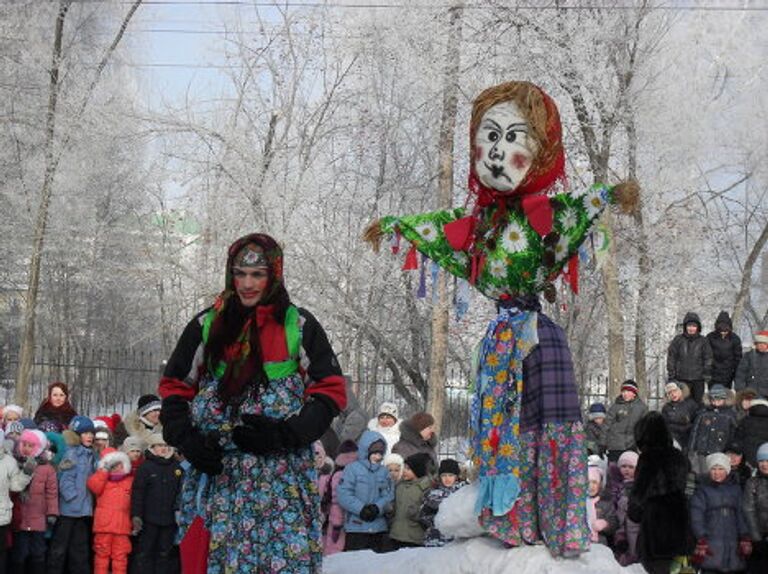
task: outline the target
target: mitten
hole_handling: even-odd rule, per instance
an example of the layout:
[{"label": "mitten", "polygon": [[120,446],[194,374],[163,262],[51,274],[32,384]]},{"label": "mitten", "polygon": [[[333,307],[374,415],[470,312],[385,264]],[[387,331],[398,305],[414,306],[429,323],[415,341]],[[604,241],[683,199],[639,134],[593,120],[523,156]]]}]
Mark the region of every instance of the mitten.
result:
[{"label": "mitten", "polygon": [[233,441],[241,450],[259,455],[263,455],[297,448],[308,445],[321,437],[330,425],[333,419],[338,413],[338,408],[331,399],[322,395],[312,395],[304,405],[299,413],[284,420],[275,419],[260,415],[242,414],[243,425],[236,426],[233,430]]},{"label": "mitten", "polygon": [[135,516],[132,519],[132,530],[131,534],[135,536],[142,530],[143,526],[143,521],[141,517]]},{"label": "mitten", "polygon": [[204,434],[192,426],[188,402],[178,396],[168,396],[163,402],[160,417],[163,428],[163,436],[168,444],[177,447],[193,467],[201,472],[211,475],[220,474],[223,470],[222,458],[223,453],[218,442],[218,435],[214,433]]},{"label": "mitten", "polygon": [[334,543],[338,542],[340,535],[342,531],[342,526],[333,526],[331,532],[331,541]]},{"label": "mitten", "polygon": [[34,472],[38,465],[37,461],[32,457],[28,457],[22,466],[22,472],[27,475],[31,476]]},{"label": "mitten", "polygon": [[378,517],[379,513],[379,509],[377,505],[373,504],[368,504],[363,507],[360,512],[360,517],[363,521],[370,522],[374,521]]},{"label": "mitten", "polygon": [[752,541],[748,538],[742,538],[739,542],[738,552],[741,557],[746,559],[752,554],[753,548]]},{"label": "mitten", "polygon": [[57,520],[57,516],[55,515],[48,515],[46,518],[47,525],[51,527],[52,527],[56,524]]},{"label": "mitten", "polygon": [[693,564],[698,565],[702,564],[706,560],[707,556],[712,556],[713,554],[710,549],[708,543],[707,539],[702,538],[698,540],[693,554],[691,560]]}]

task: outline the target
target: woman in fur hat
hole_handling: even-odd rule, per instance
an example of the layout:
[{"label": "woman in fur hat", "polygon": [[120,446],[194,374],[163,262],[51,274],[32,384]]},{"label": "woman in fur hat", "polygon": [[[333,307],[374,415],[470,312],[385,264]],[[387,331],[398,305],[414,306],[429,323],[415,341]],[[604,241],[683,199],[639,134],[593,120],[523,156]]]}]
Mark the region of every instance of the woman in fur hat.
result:
[{"label": "woman in fur hat", "polygon": [[379,433],[384,437],[387,444],[387,449],[386,454],[390,454],[394,445],[400,440],[401,433],[400,428],[401,422],[399,418],[399,411],[397,405],[392,402],[383,402],[379,407],[377,416],[369,420],[367,427],[368,429]]},{"label": "woman in fur hat", "polygon": [[405,459],[417,453],[425,453],[429,455],[436,469],[438,463],[438,459],[436,451],[438,440],[435,431],[435,421],[433,416],[426,412],[421,411],[414,414],[406,421],[401,424],[400,429],[400,440],[396,443],[392,449],[393,453],[399,454]]}]

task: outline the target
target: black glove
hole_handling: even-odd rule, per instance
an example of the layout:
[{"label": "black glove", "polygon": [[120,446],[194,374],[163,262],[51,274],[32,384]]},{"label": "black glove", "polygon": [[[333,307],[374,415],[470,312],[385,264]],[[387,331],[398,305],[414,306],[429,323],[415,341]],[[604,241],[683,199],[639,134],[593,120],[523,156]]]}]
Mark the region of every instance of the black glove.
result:
[{"label": "black glove", "polygon": [[259,455],[263,455],[297,448],[308,445],[320,438],[330,425],[333,419],[338,413],[338,409],[332,400],[322,395],[313,395],[305,404],[299,413],[284,420],[274,419],[261,415],[252,415],[244,414],[241,418],[244,424],[236,426],[233,430],[233,441],[241,450]]},{"label": "black glove", "polygon": [[188,402],[178,396],[168,396],[163,402],[161,410],[160,419],[163,426],[163,436],[168,444],[177,447],[194,468],[204,473],[212,475],[220,474],[223,470],[222,458],[223,453],[218,442],[218,433],[205,434],[194,428],[191,422]]},{"label": "black glove", "polygon": [[371,522],[377,518],[379,514],[379,509],[377,505],[373,504],[368,504],[363,507],[360,512],[360,518],[364,521]]}]

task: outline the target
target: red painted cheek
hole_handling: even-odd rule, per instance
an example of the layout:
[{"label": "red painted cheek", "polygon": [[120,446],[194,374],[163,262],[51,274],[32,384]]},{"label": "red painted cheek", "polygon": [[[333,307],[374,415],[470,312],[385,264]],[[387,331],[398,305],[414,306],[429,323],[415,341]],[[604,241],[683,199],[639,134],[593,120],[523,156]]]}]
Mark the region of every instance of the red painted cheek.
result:
[{"label": "red painted cheek", "polygon": [[512,167],[519,170],[524,169],[528,167],[530,163],[528,157],[520,153],[516,153],[511,156],[510,163]]},{"label": "red painted cheek", "polygon": [[483,156],[483,150],[481,146],[476,146],[474,152],[474,157],[475,161],[476,161],[480,160]]}]

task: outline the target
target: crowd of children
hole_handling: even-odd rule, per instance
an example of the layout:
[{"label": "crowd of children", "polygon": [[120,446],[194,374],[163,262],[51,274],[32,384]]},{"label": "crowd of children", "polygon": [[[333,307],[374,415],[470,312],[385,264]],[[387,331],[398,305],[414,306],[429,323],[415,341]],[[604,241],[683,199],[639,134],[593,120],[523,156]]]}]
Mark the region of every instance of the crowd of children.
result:
[{"label": "crowd of children", "polygon": [[117,443],[119,415],[91,418],[76,414],[70,403],[67,385],[53,382],[45,399],[32,419],[17,404],[3,407],[0,437],[0,574],[10,571],[16,574],[70,573],[123,574],[129,572],[178,572],[178,562],[173,555],[176,532],[176,507],[182,472],[173,448],[166,445],[158,419],[161,403],[155,395],[141,396],[135,414],[143,433],[128,433]]},{"label": "crowd of children", "polygon": [[[593,542],[610,545],[620,565],[642,563],[647,571],[668,572],[669,560],[686,561],[701,572],[768,572],[768,401],[749,388],[738,394],[720,384],[711,385],[698,404],[690,395],[690,389],[682,381],[672,380],[665,387],[667,399],[660,412],[649,412],[638,396],[637,386],[632,380],[623,383],[620,394],[608,410],[600,402],[590,405],[585,418],[588,450],[590,454],[588,513]],[[648,556],[648,540],[653,534],[647,533],[643,542],[643,526],[637,520],[639,491],[670,485],[678,484],[669,496],[678,495],[688,509],[667,520],[657,514],[650,526],[659,534],[675,530],[688,539],[675,550],[675,556]],[[638,443],[638,434],[650,418],[663,428],[669,443],[669,451],[651,450]],[[640,468],[648,474],[652,466],[660,475],[641,486],[636,485],[636,473]],[[672,506],[674,498],[666,498],[667,509]],[[669,452],[678,453],[674,463],[669,457]],[[634,515],[631,508],[633,496],[636,500]],[[672,527],[671,520],[681,521]]]}]

